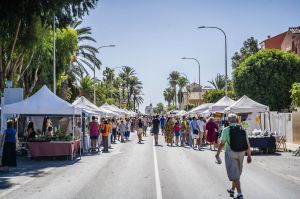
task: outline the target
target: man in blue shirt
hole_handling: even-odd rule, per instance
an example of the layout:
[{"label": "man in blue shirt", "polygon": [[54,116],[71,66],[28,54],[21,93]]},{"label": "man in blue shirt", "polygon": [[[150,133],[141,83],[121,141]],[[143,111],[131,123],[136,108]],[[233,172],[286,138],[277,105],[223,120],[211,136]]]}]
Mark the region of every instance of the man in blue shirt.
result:
[{"label": "man in blue shirt", "polygon": [[162,135],[164,135],[165,123],[165,118],[163,114],[162,117],[160,119],[160,124],[162,132]]}]

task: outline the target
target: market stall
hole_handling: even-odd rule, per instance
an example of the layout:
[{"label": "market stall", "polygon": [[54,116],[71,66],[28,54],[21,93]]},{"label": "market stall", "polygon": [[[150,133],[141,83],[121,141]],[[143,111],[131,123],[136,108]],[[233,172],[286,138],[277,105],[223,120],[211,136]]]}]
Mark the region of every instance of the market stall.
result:
[{"label": "market stall", "polygon": [[123,110],[113,105],[108,105],[110,104],[106,103],[99,107],[101,109],[108,110],[118,115],[118,117],[124,117],[126,116],[126,112]]},{"label": "market stall", "polygon": [[203,112],[208,110],[211,105],[212,107],[213,103],[204,103],[206,104],[202,104],[194,108],[187,113],[187,115],[196,114],[201,114]]},{"label": "market stall", "polygon": [[212,113],[224,113],[224,110],[228,107],[235,103],[236,101],[233,100],[227,96],[225,96],[219,100],[215,103],[213,105],[209,106],[209,111]]},{"label": "market stall", "polygon": [[[102,118],[113,117],[118,117],[120,116],[116,113],[112,112],[112,111],[101,108],[98,107],[83,96],[81,96],[72,103],[75,107],[81,109],[83,113],[83,121],[81,137],[81,145],[83,149],[83,152],[88,152],[90,148],[90,137],[86,130],[85,126],[90,122],[90,119],[88,119],[92,116],[101,117],[98,119]],[[99,136],[99,142],[101,141]]]},{"label": "market stall", "polygon": [[[250,144],[252,148],[256,148],[265,152],[271,153],[276,151],[276,140],[274,136],[266,131],[266,130],[261,128],[262,126],[261,124],[259,129],[248,130],[248,132]],[[259,103],[251,99],[245,95],[236,102],[227,108],[226,107],[225,112],[231,113],[244,114],[248,114],[247,117],[249,117],[249,115],[257,113],[259,117],[260,117],[261,113],[269,112],[269,107],[265,105]],[[260,118],[256,117],[254,122],[261,123],[261,118]]]},{"label": "market stall", "polygon": [[70,127],[68,132],[66,128],[64,132],[60,129],[55,127],[56,132],[54,132],[53,136],[39,135],[38,133],[37,137],[31,138],[27,140],[28,149],[32,157],[47,156],[54,156],[61,155],[74,157],[74,153],[80,149],[80,136],[75,135],[75,117],[81,117],[81,110],[75,107],[69,103],[63,100],[50,91],[47,86],[43,86],[40,90],[30,97],[22,101],[16,103],[10,104],[3,106],[3,114],[8,115],[39,116],[43,116],[65,118],[69,122],[67,123]]}]

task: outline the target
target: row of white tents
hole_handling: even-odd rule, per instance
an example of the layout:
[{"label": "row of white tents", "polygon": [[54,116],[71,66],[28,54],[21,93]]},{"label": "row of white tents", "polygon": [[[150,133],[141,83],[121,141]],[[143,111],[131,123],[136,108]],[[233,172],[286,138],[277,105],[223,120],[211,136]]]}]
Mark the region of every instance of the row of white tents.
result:
[{"label": "row of white tents", "polygon": [[82,96],[76,100],[71,104],[63,100],[50,91],[47,86],[43,86],[40,90],[30,97],[24,100],[12,104],[4,105],[2,108],[2,115],[45,115],[49,116],[53,115],[60,116],[77,116],[82,114],[83,112],[89,115],[94,115],[102,117],[135,117],[136,113],[125,109],[121,109],[113,105],[110,105],[106,103],[99,107],[92,103],[84,97]]},{"label": "row of white tents", "polygon": [[238,100],[237,101],[233,100],[227,96],[225,96],[215,103],[210,103],[202,104],[199,106],[194,108],[185,114],[186,115],[195,115],[200,114],[204,116],[208,116],[214,113],[260,113],[269,112],[269,107],[265,105],[258,103],[245,95]]}]

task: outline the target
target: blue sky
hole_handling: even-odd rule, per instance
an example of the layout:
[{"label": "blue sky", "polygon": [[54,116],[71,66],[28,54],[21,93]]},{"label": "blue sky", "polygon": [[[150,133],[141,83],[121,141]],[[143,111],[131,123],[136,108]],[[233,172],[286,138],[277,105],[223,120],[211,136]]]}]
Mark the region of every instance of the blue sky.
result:
[{"label": "blue sky", "polygon": [[101,49],[99,56],[103,64],[102,70],[96,74],[100,79],[103,70],[106,66],[113,67],[124,66],[124,65],[133,67],[144,84],[144,105],[139,108],[144,113],[144,107],[151,102],[155,105],[160,102],[164,102],[163,91],[168,85],[167,77],[171,71],[176,70],[186,74],[190,82],[198,82],[198,71],[197,64],[191,60],[180,60],[184,56],[197,58],[201,64],[201,85],[209,85],[207,81],[213,79],[219,73],[224,74],[224,36],[218,31],[214,29],[196,29],[201,25],[221,27],[226,33],[228,40],[228,62],[229,76],[231,76],[231,58],[234,53],[239,50],[246,39],[252,36],[261,41],[269,35],[273,36],[286,31],[289,26],[300,26],[300,1],[296,0],[103,0],[98,2],[97,8],[84,18],[83,26],[91,26],[94,38],[98,41],[98,46],[116,44],[116,48],[105,48]]}]

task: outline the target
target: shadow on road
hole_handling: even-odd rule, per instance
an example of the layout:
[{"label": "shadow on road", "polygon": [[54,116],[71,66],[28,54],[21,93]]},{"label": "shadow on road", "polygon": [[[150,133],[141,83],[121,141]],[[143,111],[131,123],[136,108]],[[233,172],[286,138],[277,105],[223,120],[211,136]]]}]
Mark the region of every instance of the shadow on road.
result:
[{"label": "shadow on road", "polygon": [[79,162],[79,160],[63,160],[55,161],[47,159],[29,159],[25,157],[19,157],[17,158],[18,166],[10,169],[9,172],[0,172],[0,190],[6,189],[11,187],[15,185],[14,183],[11,183],[11,178],[17,176],[26,176],[35,178],[42,177],[46,175],[46,172],[43,170],[48,168],[55,167],[55,168],[69,166]]}]

